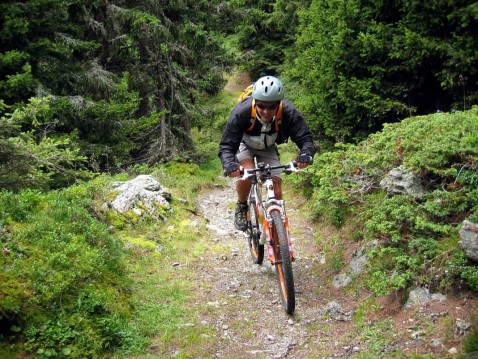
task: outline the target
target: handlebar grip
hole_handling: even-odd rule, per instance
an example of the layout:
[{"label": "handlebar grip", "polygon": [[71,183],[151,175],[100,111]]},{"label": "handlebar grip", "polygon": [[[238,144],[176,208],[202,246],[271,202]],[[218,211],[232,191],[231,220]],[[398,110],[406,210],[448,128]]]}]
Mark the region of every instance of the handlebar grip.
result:
[{"label": "handlebar grip", "polygon": [[[240,165],[238,169],[235,169],[239,171],[241,176],[245,175],[244,174],[244,168],[241,166]],[[225,170],[223,170],[223,173],[225,177],[228,177],[229,174],[235,171],[229,171],[229,172]]]}]

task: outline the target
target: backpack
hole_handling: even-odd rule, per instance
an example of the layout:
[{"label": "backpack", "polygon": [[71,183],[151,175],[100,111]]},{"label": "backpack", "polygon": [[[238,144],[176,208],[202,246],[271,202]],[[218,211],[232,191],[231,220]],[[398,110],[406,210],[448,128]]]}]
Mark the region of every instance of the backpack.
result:
[{"label": "backpack", "polygon": [[251,83],[248,87],[244,89],[242,93],[240,95],[238,99],[238,103],[242,101],[244,99],[250,96],[251,96],[254,84],[255,83]]},{"label": "backpack", "polygon": [[[279,105],[279,108],[275,117],[275,128],[276,132],[279,132],[279,127],[281,123],[282,117],[283,102],[281,101]],[[251,96],[254,84],[255,83],[251,83],[248,87],[246,87],[240,95],[238,99],[238,103],[245,99],[246,98]],[[253,99],[251,109],[251,125],[248,129],[247,131],[249,131],[253,129],[257,117],[256,116],[255,99]]]}]

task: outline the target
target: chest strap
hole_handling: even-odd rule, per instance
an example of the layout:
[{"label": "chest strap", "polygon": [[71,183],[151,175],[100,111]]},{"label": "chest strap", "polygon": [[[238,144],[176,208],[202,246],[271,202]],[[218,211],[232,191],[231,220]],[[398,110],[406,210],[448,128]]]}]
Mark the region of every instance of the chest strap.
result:
[{"label": "chest strap", "polygon": [[[282,114],[283,104],[280,100],[279,107],[275,116],[275,128],[276,132],[279,132],[279,126],[281,122],[282,118]],[[257,118],[255,104],[255,99],[252,100],[251,113],[251,125],[247,130],[247,131],[251,131],[254,127]]]}]

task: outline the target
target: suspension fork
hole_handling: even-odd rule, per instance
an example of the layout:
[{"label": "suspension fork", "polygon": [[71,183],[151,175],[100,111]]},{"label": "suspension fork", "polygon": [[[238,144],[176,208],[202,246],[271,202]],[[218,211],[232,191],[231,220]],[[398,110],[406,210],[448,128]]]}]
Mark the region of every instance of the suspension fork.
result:
[{"label": "suspension fork", "polygon": [[278,240],[277,238],[273,238],[272,233],[272,220],[270,214],[273,211],[279,211],[285,229],[289,250],[290,260],[293,261],[295,260],[293,252],[292,244],[290,235],[289,224],[288,218],[283,209],[283,203],[281,206],[273,205],[267,209],[267,214],[263,222],[262,221],[266,237],[266,242],[268,250],[268,258],[272,265],[276,265],[276,254],[279,243],[273,242]]},{"label": "suspension fork", "polygon": [[288,217],[284,212],[283,214],[283,220],[289,248],[290,260],[293,261],[295,260],[293,251],[291,237],[290,238],[289,222]]}]

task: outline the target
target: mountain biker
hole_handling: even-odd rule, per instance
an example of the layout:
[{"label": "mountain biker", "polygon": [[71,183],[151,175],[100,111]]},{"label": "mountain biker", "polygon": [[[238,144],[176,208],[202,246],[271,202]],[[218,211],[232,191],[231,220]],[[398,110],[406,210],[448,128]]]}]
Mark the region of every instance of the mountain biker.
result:
[{"label": "mountain biker", "polygon": [[[244,99],[235,106],[230,115],[219,144],[219,154],[225,174],[230,177],[239,177],[241,168],[247,169],[254,168],[254,155],[258,162],[262,162],[272,166],[280,164],[279,155],[277,145],[288,141],[289,137],[299,147],[300,151],[297,160],[299,168],[304,168],[311,164],[316,148],[312,138],[312,134],[303,118],[290,101],[284,99],[284,87],[281,81],[273,76],[264,76],[257,80],[254,84],[251,96]],[[237,181],[236,188],[238,198],[235,211],[234,225],[238,230],[245,231],[247,227],[247,200],[252,184],[251,180]],[[273,171],[273,176],[275,195],[276,199],[282,199],[280,171]]]}]

